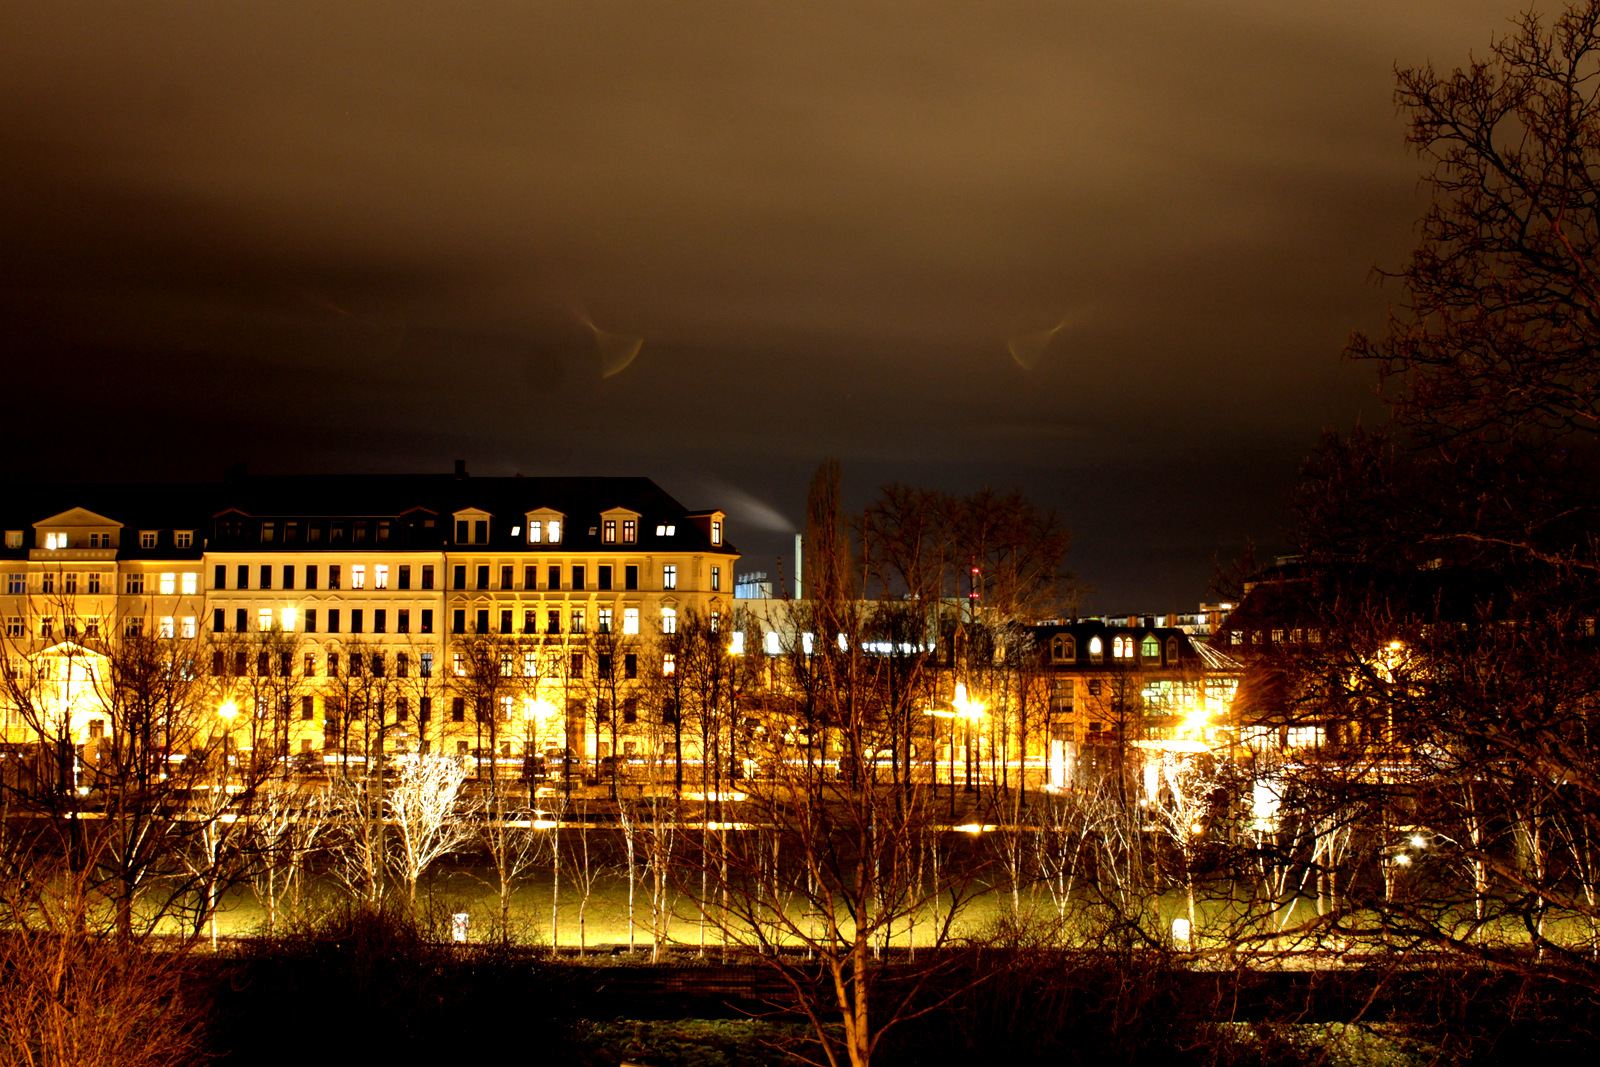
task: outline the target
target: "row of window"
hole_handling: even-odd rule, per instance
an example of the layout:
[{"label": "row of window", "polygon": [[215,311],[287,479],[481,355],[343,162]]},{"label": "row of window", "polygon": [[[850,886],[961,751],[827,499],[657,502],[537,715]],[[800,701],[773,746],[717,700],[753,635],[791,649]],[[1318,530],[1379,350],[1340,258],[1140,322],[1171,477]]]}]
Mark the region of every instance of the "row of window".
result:
[{"label": "row of window", "polygon": [[[1113,661],[1130,661],[1137,657],[1145,662],[1160,663],[1162,644],[1154,635],[1146,635],[1141,643],[1133,635],[1115,635],[1112,640],[1111,653]],[[1078,646],[1076,638],[1069,634],[1057,634],[1051,639],[1050,654],[1052,662],[1075,662],[1078,658]],[[1087,646],[1090,663],[1104,663],[1106,648],[1101,636],[1090,636]],[[1180,647],[1177,638],[1173,637],[1166,641],[1167,663],[1176,663],[1179,657]]]},{"label": "row of window", "polygon": [[[1294,643],[1321,643],[1322,637],[1320,629],[1295,628],[1290,630],[1280,629],[1271,629],[1271,644],[1284,644],[1286,639]],[[1267,631],[1231,631],[1230,636],[1230,643],[1234,645],[1258,645],[1266,643]]]},{"label": "row of window", "polygon": [[[45,595],[97,595],[111,592],[114,577],[112,573],[94,571],[85,573],[46,571],[39,574],[39,592]],[[162,595],[196,595],[199,591],[199,574],[192,572],[165,572],[158,575],[131,573],[124,576],[124,592],[130,595],[142,595],[148,591],[158,591]],[[14,572],[6,575],[6,590],[9,595],[28,595],[28,573]],[[154,588],[147,591],[147,578],[154,579]]]},{"label": "row of window", "polygon": [[[521,585],[516,584],[516,568],[508,563],[498,566],[498,584],[494,584],[495,568],[487,564],[474,565],[453,565],[451,589],[456,590],[536,590],[588,590],[589,575],[587,565],[546,565],[543,585],[539,584],[539,565],[524,565]],[[382,590],[393,589],[408,590],[413,589],[413,569],[412,565],[364,564],[326,566],[326,589],[342,590],[347,575],[351,590]],[[324,575],[318,564],[304,566],[263,564],[256,568],[256,584],[251,586],[251,564],[236,565],[233,589],[273,589],[275,578],[280,589],[317,589]],[[613,590],[615,568],[611,565],[596,566],[594,588],[603,591]],[[629,591],[639,590],[640,566],[629,564],[622,567],[622,589]],[[423,563],[416,574],[419,590],[435,589],[435,566]],[[678,587],[678,565],[665,563],[662,567],[661,589],[670,591]],[[214,566],[213,588],[227,590],[228,565],[218,564]],[[710,591],[721,591],[721,566],[711,566]],[[185,592],[192,592],[191,575],[185,575]],[[13,579],[25,580],[25,576],[13,575]]]},{"label": "row of window", "polygon": [[[74,547],[70,534],[62,531],[46,531],[44,535],[44,549],[54,551]],[[112,533],[95,531],[87,534],[87,547],[94,549],[107,549],[115,547]],[[159,530],[143,530],[138,533],[138,544],[141,549],[154,549],[159,546]],[[191,549],[194,544],[194,532],[190,530],[173,531],[173,547],[180,549]],[[21,530],[6,530],[5,542],[7,549],[19,549],[25,547],[25,532]]]}]

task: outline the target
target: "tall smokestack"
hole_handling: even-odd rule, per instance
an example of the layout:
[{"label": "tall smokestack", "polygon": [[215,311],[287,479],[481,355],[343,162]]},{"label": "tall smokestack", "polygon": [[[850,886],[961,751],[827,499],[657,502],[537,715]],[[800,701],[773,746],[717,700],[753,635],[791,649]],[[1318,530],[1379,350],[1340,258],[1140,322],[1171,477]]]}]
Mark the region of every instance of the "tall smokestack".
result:
[{"label": "tall smokestack", "polygon": [[803,558],[803,535],[796,533],[795,538],[794,589],[794,600],[803,600],[802,572]]}]

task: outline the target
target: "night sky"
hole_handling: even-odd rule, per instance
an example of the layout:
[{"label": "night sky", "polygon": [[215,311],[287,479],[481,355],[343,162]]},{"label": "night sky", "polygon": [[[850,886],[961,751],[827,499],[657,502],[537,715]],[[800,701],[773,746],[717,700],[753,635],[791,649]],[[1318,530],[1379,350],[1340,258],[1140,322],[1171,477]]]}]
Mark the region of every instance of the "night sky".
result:
[{"label": "night sky", "polygon": [[892,480],[945,488],[1016,487],[1061,510],[1078,535],[1071,558],[1096,611],[1189,611],[1206,593],[1214,553],[1280,545],[1286,495],[1319,429],[1377,417],[1369,369],[1339,361],[1350,329],[1379,326],[1395,290],[1374,285],[1371,268],[1401,264],[1423,204],[1393,99],[1394,64],[1460,65],[1507,29],[1521,2],[1424,0],[964,3],[415,3],[9,2],[0,7],[0,352],[6,370],[0,479],[215,478],[234,460],[259,473],[446,471],[459,456],[475,474],[647,474],[692,508],[723,506],[750,570],[788,553],[810,473],[822,457],[839,456],[852,505]]}]

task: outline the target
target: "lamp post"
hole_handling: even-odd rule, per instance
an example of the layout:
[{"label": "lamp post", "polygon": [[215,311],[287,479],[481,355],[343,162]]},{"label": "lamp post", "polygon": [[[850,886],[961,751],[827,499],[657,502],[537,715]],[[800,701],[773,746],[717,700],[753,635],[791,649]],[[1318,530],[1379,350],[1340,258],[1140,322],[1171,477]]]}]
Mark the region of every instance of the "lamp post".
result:
[{"label": "lamp post", "polygon": [[987,706],[984,702],[970,699],[965,684],[958,682],[955,687],[955,692],[952,702],[955,714],[965,722],[965,771],[966,777],[964,792],[975,792],[973,775],[972,725],[975,720],[981,720],[986,713]]},{"label": "lamp post", "polygon": [[227,791],[230,773],[229,758],[229,753],[232,730],[232,723],[238,712],[238,705],[231,698],[223,701],[217,708],[217,714],[222,723],[223,740],[221,784],[225,793]]},{"label": "lamp post", "polygon": [[532,768],[531,759],[536,758],[537,748],[538,719],[553,714],[556,709],[547,699],[530,697],[525,699],[523,713],[526,734],[525,747],[525,756]]}]

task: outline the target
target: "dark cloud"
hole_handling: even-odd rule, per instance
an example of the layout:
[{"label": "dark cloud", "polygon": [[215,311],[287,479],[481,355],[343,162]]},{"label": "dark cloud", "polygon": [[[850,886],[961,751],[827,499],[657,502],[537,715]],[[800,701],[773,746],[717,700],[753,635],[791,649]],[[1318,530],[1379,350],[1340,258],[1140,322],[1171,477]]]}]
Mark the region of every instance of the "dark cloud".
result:
[{"label": "dark cloud", "polygon": [[859,499],[881,481],[1017,485],[1062,507],[1079,532],[1077,563],[1108,608],[1178,608],[1202,596],[1211,553],[1251,534],[1270,543],[1298,457],[1323,425],[1349,423],[1364,401],[1367,372],[1336,360],[1349,328],[1379,323],[1386,295],[1368,284],[1368,268],[1403,256],[1419,204],[1392,97],[1394,63],[1460,63],[1519,10],[1515,2],[1237,2],[758,5],[695,3],[164,3],[9,3],[0,14],[0,345],[10,370],[11,410],[0,430],[6,476],[207,475],[233,457],[270,470],[439,468],[459,454],[485,473],[651,473],[693,505],[745,500],[752,557],[779,552],[815,460],[837,453]]}]

